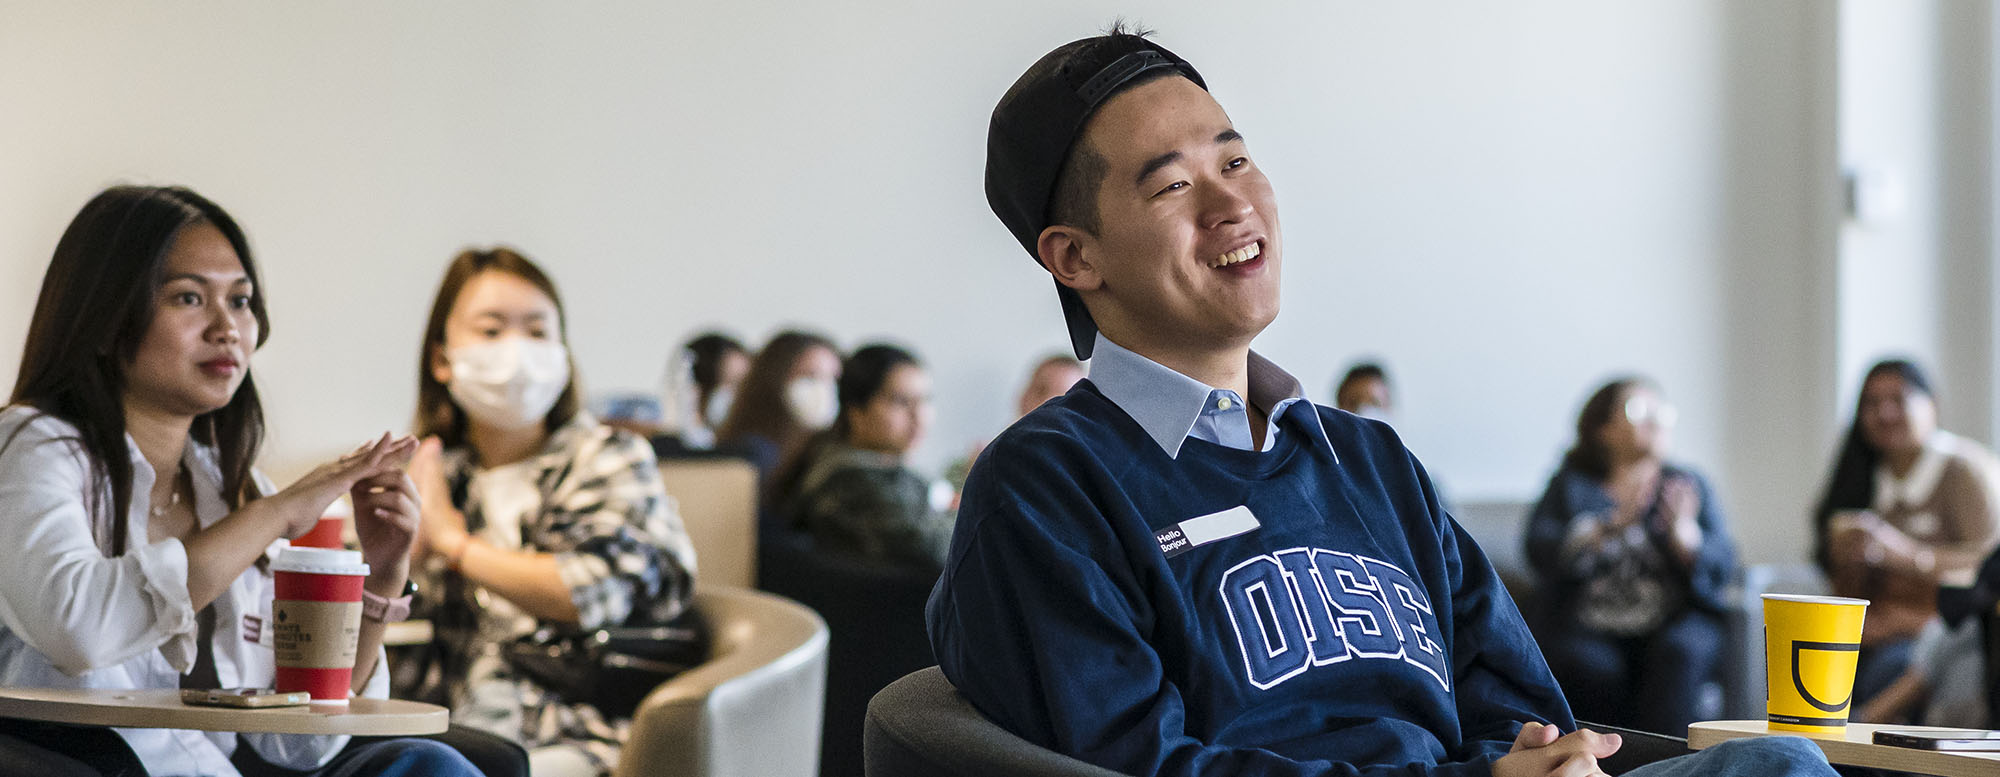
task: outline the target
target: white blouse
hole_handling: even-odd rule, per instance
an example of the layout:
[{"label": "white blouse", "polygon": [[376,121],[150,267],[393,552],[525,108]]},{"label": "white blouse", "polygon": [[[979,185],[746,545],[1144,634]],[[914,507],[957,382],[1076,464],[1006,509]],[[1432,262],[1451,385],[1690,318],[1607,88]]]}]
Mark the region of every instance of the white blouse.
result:
[{"label": "white blouse", "polygon": [[[156,475],[128,436],[133,481],[125,555],[109,558],[109,521],[93,517],[92,472],[73,425],[29,408],[11,407],[0,413],[0,548],[8,549],[8,562],[0,565],[0,685],[23,687],[134,689],[177,687],[196,659],[197,622],[187,589],[188,559],[183,542],[172,538],[146,545],[150,493]],[[345,736],[246,734],[160,729],[116,729],[152,775],[237,775],[229,757],[241,739],[273,765],[310,771],[326,764],[348,742]],[[238,576],[215,602],[216,622],[211,648],[222,687],[271,686],[276,672],[268,624],[274,596],[270,574],[254,565]],[[221,474],[214,449],[190,441],[182,462],[192,477],[196,521],[205,529],[229,513],[221,496]],[[379,699],[388,696],[388,672],[371,674],[362,695]],[[258,473],[260,493],[276,490]],[[287,544],[280,539],[266,553],[273,555]]]}]

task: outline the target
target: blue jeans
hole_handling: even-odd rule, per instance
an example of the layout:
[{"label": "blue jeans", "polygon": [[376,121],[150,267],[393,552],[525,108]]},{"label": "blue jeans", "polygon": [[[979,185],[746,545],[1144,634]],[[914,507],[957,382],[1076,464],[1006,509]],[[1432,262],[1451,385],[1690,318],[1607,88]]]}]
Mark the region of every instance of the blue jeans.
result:
[{"label": "blue jeans", "polygon": [[1856,708],[1864,705],[1888,687],[1906,671],[1911,660],[1916,641],[1913,636],[1864,647],[1860,653],[1851,705]]},{"label": "blue jeans", "polygon": [[1628,772],[1621,777],[1839,777],[1818,747],[1801,736],[1770,736],[1730,740],[1691,754],[1649,764]]},{"label": "blue jeans", "polygon": [[324,767],[312,773],[312,777],[482,777],[482,773],[454,748],[435,740],[416,738],[395,738],[350,745]]},{"label": "blue jeans", "polygon": [[1653,633],[1636,637],[1616,637],[1593,632],[1578,626],[1549,631],[1541,643],[1548,662],[1578,720],[1625,727],[1684,738],[1691,722],[1714,717],[1716,710],[1702,710],[1702,687],[1717,675],[1726,630],[1720,616],[1690,607],[1664,623]]}]

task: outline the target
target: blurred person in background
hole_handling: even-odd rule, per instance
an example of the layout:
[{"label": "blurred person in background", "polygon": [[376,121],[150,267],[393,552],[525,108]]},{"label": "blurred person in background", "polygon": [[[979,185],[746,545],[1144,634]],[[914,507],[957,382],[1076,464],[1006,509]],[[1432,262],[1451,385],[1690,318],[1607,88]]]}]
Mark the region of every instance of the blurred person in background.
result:
[{"label": "blurred person in background", "polygon": [[1393,400],[1388,376],[1383,366],[1375,362],[1359,362],[1350,367],[1337,385],[1335,393],[1335,406],[1339,409],[1362,416],[1386,421],[1390,421],[1393,411]]},{"label": "blurred person in background", "polygon": [[[1065,394],[1078,382],[1086,377],[1085,364],[1067,353],[1056,353],[1045,357],[1036,363],[1016,400],[1014,419],[1018,420],[1045,402]],[[980,440],[962,457],[948,464],[945,471],[945,479],[955,494],[962,490],[973,463],[984,448],[987,441]]]},{"label": "blurred person in background", "polygon": [[1721,696],[1714,680],[1721,661],[1728,587],[1737,572],[1736,554],[1719,505],[1704,477],[1689,467],[1666,460],[1675,412],[1651,381],[1629,377],[1605,384],[1587,400],[1576,423],[1576,440],[1530,516],[1525,542],[1527,555],[1539,578],[1529,610],[1543,652],[1579,719],[1684,737],[1689,723],[1718,716]]},{"label": "blurred person in background", "polygon": [[1989,717],[1981,617],[1965,617],[1952,624],[1941,618],[1930,619],[1915,638],[1904,673],[1865,703],[1855,708],[1853,718],[1857,723],[1908,724],[1954,728],[1987,728]]},{"label": "blurred person in background", "polygon": [[1048,400],[1061,396],[1086,376],[1084,365],[1081,361],[1067,354],[1053,354],[1043,359],[1032,369],[1028,380],[1017,399],[1015,419],[1023,417]]},{"label": "blurred person in background", "polygon": [[839,383],[839,413],[832,427],[816,436],[790,470],[780,477],[780,506],[791,527],[809,533],[818,549],[844,552],[897,564],[940,570],[948,547],[954,517],[949,508],[953,492],[943,482],[923,477],[908,467],[907,456],[920,442],[932,420],[930,376],[913,354],[898,347],[878,344],[862,347],[844,362]]},{"label": "blurred person in background", "polygon": [[1919,634],[1936,613],[1939,582],[1967,579],[1996,541],[1996,498],[2000,498],[2000,465],[1992,452],[1977,443],[1938,429],[1936,397],[1924,372],[1909,360],[1891,359],[1874,364],[1866,374],[1852,422],[1815,515],[1816,559],[1829,576],[1835,594],[1869,599],[1854,693],[1856,709],[1865,707],[1907,670]]},{"label": "blurred person in background", "polygon": [[767,528],[773,515],[770,506],[775,474],[795,459],[813,434],[832,425],[839,409],[835,386],[841,371],[841,358],[832,341],[821,335],[791,329],[775,336],[754,356],[722,423],[716,430],[716,446],[744,451],[758,468]]},{"label": "blurred person in background", "polygon": [[682,353],[692,391],[692,407],[683,410],[686,414],[679,433],[682,441],[691,449],[706,449],[715,447],[716,432],[732,406],[738,389],[751,367],[751,357],[744,345],[735,339],[719,332],[707,332],[694,338],[684,345]]},{"label": "blurred person in background", "polygon": [[[1345,373],[1335,387],[1335,407],[1341,410],[1394,425],[1396,409],[1392,384],[1385,367],[1378,361],[1355,362]],[[1431,471],[1432,489],[1449,511],[1456,513],[1456,504],[1446,476],[1438,471]]]}]

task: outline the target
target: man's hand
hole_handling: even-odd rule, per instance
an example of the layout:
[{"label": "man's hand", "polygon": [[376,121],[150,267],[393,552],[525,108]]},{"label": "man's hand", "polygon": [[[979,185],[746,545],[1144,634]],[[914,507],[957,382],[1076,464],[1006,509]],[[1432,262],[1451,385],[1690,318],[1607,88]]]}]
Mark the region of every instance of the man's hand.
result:
[{"label": "man's hand", "polygon": [[1601,734],[1583,729],[1564,736],[1556,727],[1530,721],[1524,725],[1509,753],[1496,761],[1493,767],[1494,777],[1609,777],[1598,766],[1597,759],[1608,757],[1618,750],[1623,740],[1616,734]]}]

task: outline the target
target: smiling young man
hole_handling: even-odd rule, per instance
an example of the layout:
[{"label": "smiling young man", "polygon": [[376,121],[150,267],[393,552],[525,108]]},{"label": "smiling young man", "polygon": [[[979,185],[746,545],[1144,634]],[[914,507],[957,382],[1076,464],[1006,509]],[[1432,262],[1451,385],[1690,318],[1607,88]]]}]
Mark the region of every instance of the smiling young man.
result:
[{"label": "smiling young man", "polygon": [[[1579,731],[1535,644],[1485,558],[1438,504],[1425,473],[1387,425],[1312,405],[1294,378],[1249,348],[1277,314],[1283,253],[1274,192],[1238,132],[1191,65],[1146,38],[1117,31],[1064,45],[1034,64],[999,102],[990,126],[985,189],[997,216],[1055,280],[1078,357],[1093,358],[1088,379],[1014,424],[981,455],[967,484],[949,562],[926,612],[941,669],[979,711],[1030,741],[1111,769],[1139,775],[1591,775],[1621,744],[1616,736]],[[1791,737],[1717,748],[1698,758],[1750,768],[1737,774],[1832,774],[1811,746]],[[1675,759],[1647,772],[1680,775],[1695,759]]]}]

